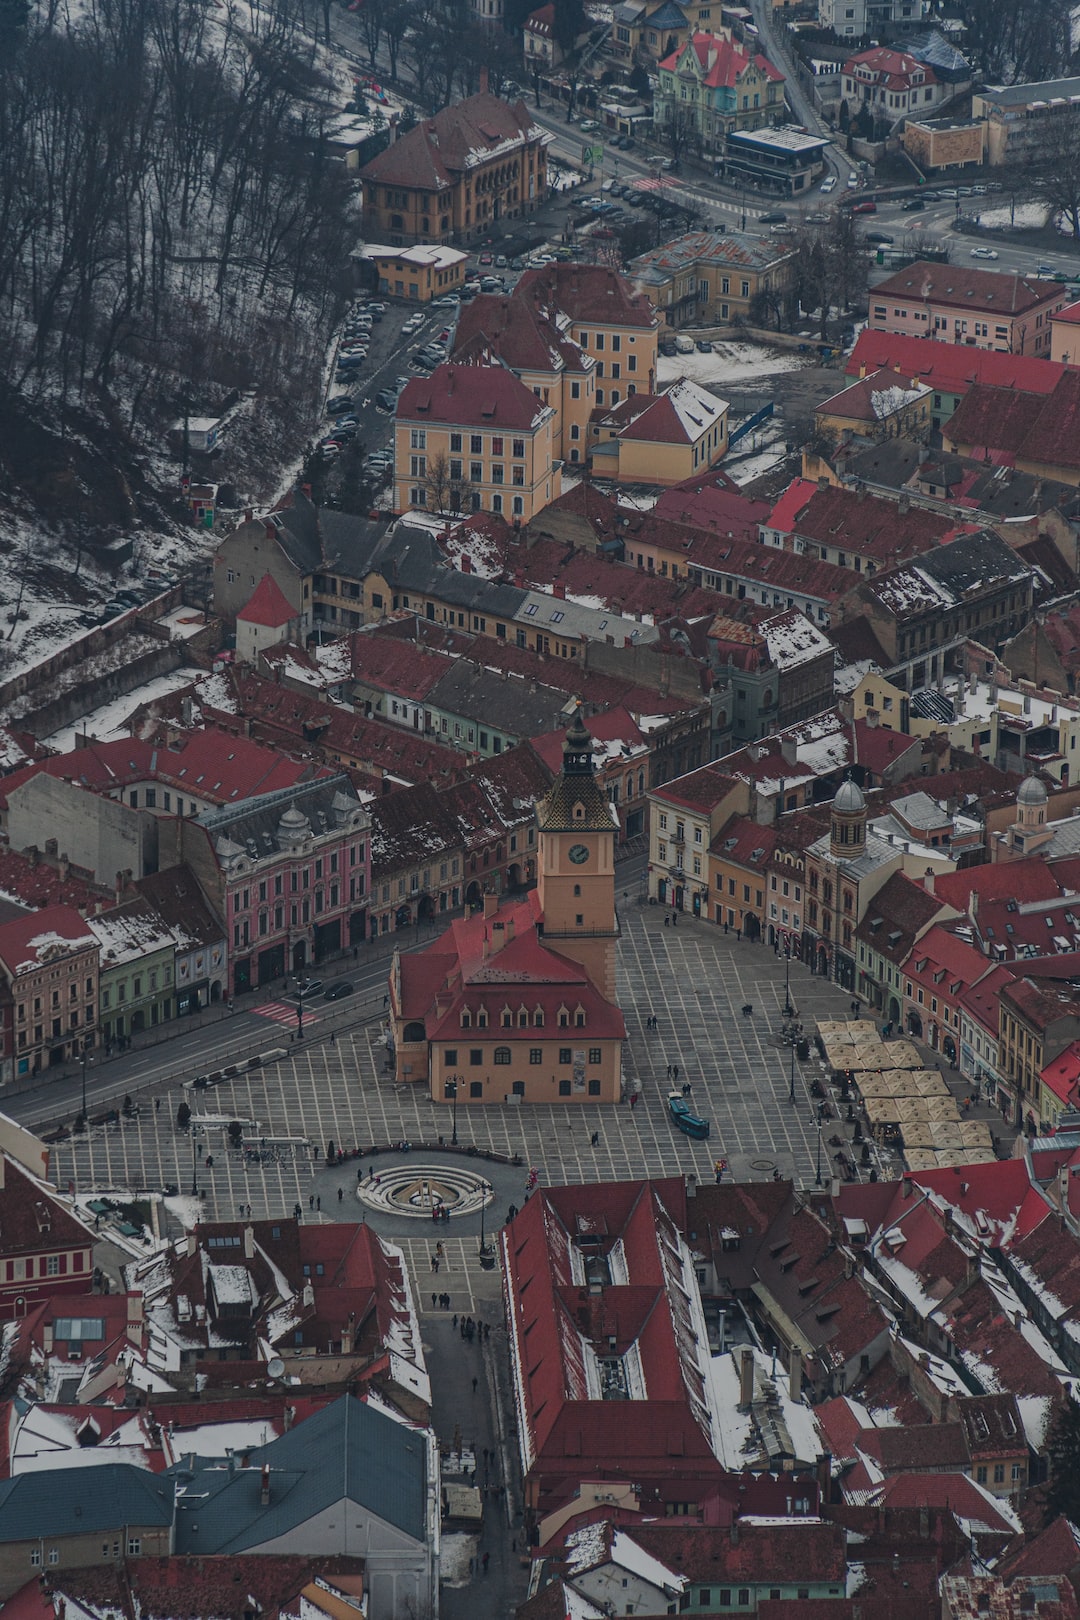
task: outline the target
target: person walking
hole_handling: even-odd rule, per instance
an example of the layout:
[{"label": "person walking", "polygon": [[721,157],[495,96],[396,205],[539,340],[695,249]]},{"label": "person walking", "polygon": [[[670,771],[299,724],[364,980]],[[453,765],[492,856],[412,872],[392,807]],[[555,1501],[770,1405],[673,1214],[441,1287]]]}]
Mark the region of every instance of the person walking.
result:
[{"label": "person walking", "polygon": [[487,1576],[490,1558],[490,1553],[486,1550],[482,1556],[481,1563],[484,1576]]},{"label": "person walking", "polygon": [[474,1396],[477,1392],[478,1386],[478,1380],[477,1376],[473,1376],[472,1381],[472,1388]]},{"label": "person walking", "polygon": [[309,1210],[314,1210],[314,1194],[309,1196]]},{"label": "person walking", "polygon": [[321,1195],[316,1195],[316,1210],[321,1212]]},{"label": "person walking", "polygon": [[337,1196],[339,1204],[342,1203],[344,1195],[343,1190],[340,1186],[337,1190]]}]

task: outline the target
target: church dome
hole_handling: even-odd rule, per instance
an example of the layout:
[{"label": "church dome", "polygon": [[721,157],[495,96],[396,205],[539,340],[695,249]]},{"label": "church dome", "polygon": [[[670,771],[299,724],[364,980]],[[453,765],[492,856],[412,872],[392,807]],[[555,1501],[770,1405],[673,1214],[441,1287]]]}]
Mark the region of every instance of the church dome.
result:
[{"label": "church dome", "polygon": [[1047,804],[1048,794],[1045,786],[1036,776],[1029,776],[1024,780],[1017,794],[1017,806],[1041,806]]},{"label": "church dome", "polygon": [[279,844],[284,845],[296,844],[311,836],[311,822],[294,803],[283,813],[278,822],[277,835]]},{"label": "church dome", "polygon": [[833,810],[843,813],[861,813],[865,808],[865,800],[862,792],[856,783],[849,779],[841,785],[835,796],[833,803]]}]

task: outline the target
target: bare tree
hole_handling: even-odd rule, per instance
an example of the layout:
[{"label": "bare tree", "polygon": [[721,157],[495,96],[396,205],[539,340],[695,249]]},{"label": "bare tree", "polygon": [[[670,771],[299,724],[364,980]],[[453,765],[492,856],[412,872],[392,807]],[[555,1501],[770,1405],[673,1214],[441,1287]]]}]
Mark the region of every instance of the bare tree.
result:
[{"label": "bare tree", "polygon": [[1058,110],[1042,115],[1040,136],[1029,181],[1037,195],[1048,204],[1053,213],[1065,220],[1074,238],[1080,238],[1080,107],[1069,105]]},{"label": "bare tree", "polygon": [[449,459],[444,453],[440,452],[427,458],[427,468],[425,485],[429,507],[440,514],[448,509],[452,487]]}]

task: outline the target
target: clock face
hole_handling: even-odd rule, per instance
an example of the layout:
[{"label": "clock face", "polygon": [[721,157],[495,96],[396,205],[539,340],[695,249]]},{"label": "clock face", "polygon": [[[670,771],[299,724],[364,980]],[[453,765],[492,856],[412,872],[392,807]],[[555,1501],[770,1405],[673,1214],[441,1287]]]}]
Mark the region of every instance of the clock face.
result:
[{"label": "clock face", "polygon": [[588,859],[589,853],[588,847],[583,844],[578,843],[570,847],[568,853],[570,861],[578,865],[585,863]]}]

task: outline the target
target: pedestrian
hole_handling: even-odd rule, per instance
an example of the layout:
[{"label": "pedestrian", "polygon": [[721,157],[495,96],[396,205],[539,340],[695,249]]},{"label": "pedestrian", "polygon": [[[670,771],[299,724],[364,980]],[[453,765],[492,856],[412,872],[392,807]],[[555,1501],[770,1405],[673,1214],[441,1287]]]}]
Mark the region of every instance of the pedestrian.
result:
[{"label": "pedestrian", "polygon": [[452,1326],[456,1329],[458,1325],[458,1317],[456,1312],[452,1319]]},{"label": "pedestrian", "polygon": [[666,928],[669,924],[669,918],[667,913],[665,913],[663,921]]},{"label": "pedestrian", "polygon": [[474,1395],[477,1393],[478,1385],[478,1378],[475,1376],[473,1376],[472,1381],[472,1388]]},{"label": "pedestrian", "polygon": [[599,1140],[599,1135],[598,1131],[593,1131],[591,1137],[591,1145],[594,1147],[598,1146]]},{"label": "pedestrian", "polygon": [[435,1273],[437,1269],[437,1261],[435,1256],[433,1253],[430,1258],[430,1268],[432,1273]]},{"label": "pedestrian", "polygon": [[670,1062],[666,1067],[666,1080],[669,1081],[671,1080],[671,1067]]},{"label": "pedestrian", "polygon": [[678,1065],[672,1064],[672,1078],[673,1082],[678,1083],[679,1071]]},{"label": "pedestrian", "polygon": [[317,1211],[321,1211],[321,1195],[316,1195],[316,1207]]},{"label": "pedestrian", "polygon": [[246,1208],[247,1217],[250,1219],[252,1215],[252,1207],[249,1203]]},{"label": "pedestrian", "polygon": [[314,1194],[309,1196],[309,1209],[312,1210],[314,1209]]},{"label": "pedestrian", "polygon": [[245,1206],[241,1203],[239,1206],[239,1215],[241,1219],[244,1217],[244,1210]]},{"label": "pedestrian", "polygon": [[363,1171],[362,1167],[358,1167],[356,1177],[358,1186],[362,1182],[363,1178]]},{"label": "pedestrian", "polygon": [[486,1550],[482,1556],[481,1562],[484,1576],[487,1576],[490,1557],[490,1553]]},{"label": "pedestrian", "polygon": [[639,1092],[633,1092],[630,1097],[630,1107],[632,1111],[636,1108],[639,1096]]},{"label": "pedestrian", "polygon": [[436,1307],[437,1295],[433,1292],[431,1295],[431,1299],[432,1309],[434,1310]]},{"label": "pedestrian", "polygon": [[155,1113],[160,1112],[161,1101],[160,1097],[155,1099]]},{"label": "pedestrian", "polygon": [[343,1190],[340,1186],[337,1190],[337,1194],[339,1205],[343,1200],[344,1195]]},{"label": "pedestrian", "polygon": [[330,1036],[330,1043],[336,1045],[336,1035],[334,1031],[331,1031]]},{"label": "pedestrian", "polygon": [[677,928],[678,918],[678,914],[673,912],[672,917],[672,926]]}]

